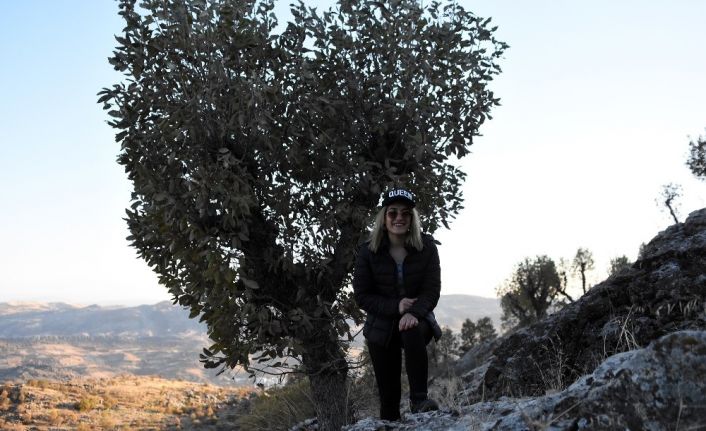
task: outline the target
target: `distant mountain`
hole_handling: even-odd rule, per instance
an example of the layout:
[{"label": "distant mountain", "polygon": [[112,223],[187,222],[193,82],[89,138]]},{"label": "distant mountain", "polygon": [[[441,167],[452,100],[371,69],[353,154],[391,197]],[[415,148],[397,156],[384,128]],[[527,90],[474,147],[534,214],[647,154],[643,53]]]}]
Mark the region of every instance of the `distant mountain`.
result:
[{"label": "distant mountain", "polygon": [[[108,307],[93,305],[83,307],[61,303],[40,303],[30,302],[0,303],[0,338],[10,339],[32,337],[178,337],[189,334],[206,336],[206,325],[195,319],[188,319],[189,311],[167,301],[151,305],[143,305],[132,307]],[[435,311],[436,316],[441,326],[447,326],[455,331],[459,331],[463,321],[467,318],[475,320],[488,315],[499,328],[501,312],[498,299],[467,295],[442,295]]]},{"label": "distant mountain", "polygon": [[188,311],[167,301],[156,304],[131,307],[105,307],[94,305],[81,307],[62,303],[0,303],[0,381],[39,379],[64,380],[82,377],[113,377],[121,374],[146,375],[159,375],[167,378],[221,384],[245,384],[246,376],[242,373],[236,376],[215,376],[215,370],[205,370],[198,360],[201,349],[209,345],[206,325],[188,317]]},{"label": "distant mountain", "polygon": [[166,301],[151,305],[144,305],[133,307],[103,307],[96,305],[81,307],[59,303],[44,304],[36,303],[0,303],[0,338],[17,338],[47,336],[69,337],[84,336],[157,337],[171,337],[186,334],[206,334],[206,325],[188,317],[189,311]]},{"label": "distant mountain", "polygon": [[[239,372],[215,376],[215,370],[205,370],[197,359],[202,348],[209,346],[206,325],[188,317],[189,311],[168,302],[132,307],[105,307],[94,305],[83,307],[60,303],[0,303],[0,381],[38,379],[65,380],[80,377],[110,377],[122,374],[143,375],[159,375],[166,378],[223,384],[247,384],[247,373]],[[436,316],[441,326],[446,326],[458,333],[465,318],[476,320],[487,315],[498,325],[500,313],[499,300],[467,295],[442,295],[436,310]],[[362,348],[362,336],[353,344]]]},{"label": "distant mountain", "polygon": [[469,295],[459,295],[441,295],[439,302],[435,311],[435,315],[437,320],[442,327],[447,326],[455,332],[459,332],[463,322],[467,317],[474,321],[484,317],[490,317],[499,332],[501,322],[500,317],[502,313],[499,300],[495,298],[491,298]]},{"label": "distant mountain", "polygon": [[46,311],[64,309],[75,309],[81,307],[62,303],[57,303],[29,302],[22,301],[18,302],[10,302],[0,303],[0,316],[28,312]]}]

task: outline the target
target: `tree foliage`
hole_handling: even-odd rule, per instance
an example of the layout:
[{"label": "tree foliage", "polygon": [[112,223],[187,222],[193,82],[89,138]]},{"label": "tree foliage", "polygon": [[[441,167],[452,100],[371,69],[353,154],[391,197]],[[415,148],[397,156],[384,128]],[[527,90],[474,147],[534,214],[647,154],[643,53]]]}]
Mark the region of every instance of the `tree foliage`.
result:
[{"label": "tree foliage", "polygon": [[526,326],[540,320],[547,315],[552,306],[559,303],[559,299],[562,284],[554,261],[545,255],[541,255],[534,258],[526,258],[517,265],[510,279],[503,284],[497,291],[503,313],[502,317],[503,327],[508,329],[518,326]]},{"label": "tree foliage", "polygon": [[695,140],[689,142],[689,156],[687,160],[687,165],[693,174],[699,179],[706,180],[706,137],[700,136]]},{"label": "tree foliage", "polygon": [[507,46],[494,38],[490,20],[477,17],[455,3],[400,1],[382,3],[340,0],[335,9],[320,13],[301,2],[292,5],[293,20],[278,34],[272,1],[145,0],[137,8],[134,0],[120,0],[120,14],[126,23],[110,62],[125,80],[98,93],[122,148],[118,158],[133,185],[132,202],[127,214],[130,240],[179,304],[206,323],[213,344],[203,352],[204,366],[260,368],[258,362],[278,366],[278,358],[292,357],[310,377],[322,429],[341,423],[331,398],[343,398],[347,365],[340,340],[351,337],[347,318],[361,319],[348,288],[355,245],[363,238],[382,190],[400,183],[418,192],[420,210],[430,232],[450,221],[462,207],[461,185],[466,176],[453,162],[465,155],[497,100],[487,85],[500,70],[496,62]]},{"label": "tree foliage", "polygon": [[627,256],[623,255],[610,259],[608,274],[610,276],[620,273],[623,270],[630,267],[631,263]]},{"label": "tree foliage", "polygon": [[439,340],[429,344],[427,349],[432,367],[432,370],[436,371],[440,374],[443,374],[448,371],[450,364],[458,358],[460,351],[460,342],[458,334],[454,333],[450,328],[444,327],[442,330],[442,335]]},{"label": "tree foliage", "polygon": [[488,317],[483,317],[474,322],[470,318],[465,319],[462,325],[460,336],[461,350],[465,352],[469,350],[476,345],[493,339],[497,337],[497,333],[493,325],[492,320]]},{"label": "tree foliage", "polygon": [[573,262],[568,261],[564,258],[560,258],[557,267],[557,271],[560,279],[560,283],[559,294],[562,295],[564,302],[574,302],[574,298],[568,293],[569,276],[568,275],[571,269]]}]

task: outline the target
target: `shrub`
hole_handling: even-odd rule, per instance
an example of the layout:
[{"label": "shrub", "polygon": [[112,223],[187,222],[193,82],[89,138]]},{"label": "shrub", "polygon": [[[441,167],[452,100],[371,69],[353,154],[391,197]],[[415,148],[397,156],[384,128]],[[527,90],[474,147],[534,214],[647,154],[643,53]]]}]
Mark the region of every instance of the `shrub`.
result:
[{"label": "shrub", "polygon": [[0,429],[4,431],[25,431],[26,427],[20,424],[9,422],[3,421],[5,420],[0,419]]},{"label": "shrub", "polygon": [[5,410],[10,407],[11,402],[9,398],[9,393],[7,389],[8,388],[3,388],[0,392],[0,410]]},{"label": "shrub", "polygon": [[172,415],[180,415],[184,413],[183,407],[175,405],[172,405],[167,408],[166,412]]},{"label": "shrub", "polygon": [[109,395],[105,395],[104,397],[103,395],[103,407],[106,409],[110,409],[117,405],[118,404],[116,399]]},{"label": "shrub", "polygon": [[55,409],[51,409],[47,415],[47,420],[50,424],[54,426],[58,426],[62,424],[63,420],[63,417],[61,416],[59,411]]},{"label": "shrub", "polygon": [[21,405],[17,407],[16,412],[18,415],[22,423],[26,425],[32,425],[34,422],[34,418],[32,413],[25,405]]},{"label": "shrub", "polygon": [[108,412],[104,412],[101,416],[99,423],[100,427],[106,430],[112,429],[112,428],[116,427],[117,423],[117,422]]},{"label": "shrub", "polygon": [[81,412],[85,412],[93,410],[99,407],[101,400],[96,397],[90,396],[85,396],[79,400],[76,404],[76,409]]},{"label": "shrub", "polygon": [[46,389],[51,386],[49,381],[44,380],[36,379],[31,379],[27,381],[27,385],[30,386],[39,388],[44,389]]}]

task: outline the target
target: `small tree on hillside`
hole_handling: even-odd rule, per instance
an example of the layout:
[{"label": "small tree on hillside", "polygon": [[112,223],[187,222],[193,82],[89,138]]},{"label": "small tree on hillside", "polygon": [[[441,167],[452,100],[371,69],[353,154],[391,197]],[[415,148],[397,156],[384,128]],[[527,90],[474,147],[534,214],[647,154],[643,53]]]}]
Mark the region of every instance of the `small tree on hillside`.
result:
[{"label": "small tree on hillside", "polygon": [[682,187],[678,184],[670,183],[663,186],[660,195],[656,200],[657,205],[663,205],[667,210],[674,221],[675,225],[679,223],[678,216],[678,211],[679,205],[678,200],[682,195]]},{"label": "small tree on hillside", "polygon": [[623,270],[630,267],[631,264],[627,256],[623,255],[611,259],[609,264],[608,275],[611,276],[619,273]]},{"label": "small tree on hillside", "polygon": [[497,334],[491,319],[488,317],[484,317],[475,322],[468,318],[463,322],[460,335],[460,347],[461,351],[465,352],[469,350],[477,344],[496,338]]},{"label": "small tree on hillside", "polygon": [[567,302],[574,302],[574,298],[568,294],[568,279],[569,281],[568,273],[569,275],[571,265],[570,262],[563,258],[559,258],[559,263],[557,267],[557,272],[559,276],[560,284],[559,294],[563,297],[562,301]]},{"label": "small tree on hillside", "polygon": [[706,137],[699,136],[699,138],[693,141],[690,141],[689,146],[690,150],[689,157],[687,161],[687,165],[693,174],[699,179],[706,180]]},{"label": "small tree on hillside", "polygon": [[560,295],[561,283],[554,261],[545,255],[534,257],[534,259],[528,258],[517,265],[510,279],[497,290],[503,312],[502,317],[503,327],[509,329],[518,326],[526,326],[535,322],[546,316],[551,306],[556,304]]},{"label": "small tree on hillside", "polygon": [[468,154],[472,141],[498,101],[487,85],[500,70],[496,63],[506,46],[494,39],[490,23],[464,10],[457,2],[425,3],[409,0],[382,3],[340,0],[335,9],[320,13],[301,2],[292,5],[293,19],[282,32],[278,31],[273,1],[179,0],[150,1],[120,0],[120,14],[126,23],[110,62],[126,79],[99,94],[122,149],[118,158],[133,186],[132,203],[126,214],[131,241],[178,303],[207,324],[212,345],[202,354],[205,367],[261,370],[260,364],[286,366],[279,358],[290,357],[308,377],[322,430],[338,429],[352,417],[346,401],[347,380],[346,341],[351,339],[348,318],[362,321],[348,286],[356,245],[364,238],[382,191],[398,183],[416,191],[427,231],[449,223],[462,207],[461,186],[465,177],[455,162]]},{"label": "small tree on hillside", "polygon": [[451,362],[455,361],[458,357],[460,353],[460,342],[458,334],[454,333],[450,328],[444,327],[442,330],[442,337],[437,341],[429,344],[427,349],[432,367],[431,368],[441,374],[445,373],[448,369]]},{"label": "small tree on hillside", "polygon": [[643,242],[643,243],[640,244],[638,251],[638,260],[642,259],[646,256],[645,255],[647,244]]},{"label": "small tree on hillside", "polygon": [[572,263],[572,268],[575,274],[580,276],[582,284],[582,289],[584,295],[587,291],[587,272],[594,270],[595,265],[592,253],[589,249],[579,248],[577,251]]},{"label": "small tree on hillside", "polygon": [[488,341],[492,339],[497,338],[497,333],[493,324],[492,320],[488,316],[481,318],[476,322],[477,340],[480,343]]},{"label": "small tree on hillside", "polygon": [[477,336],[476,323],[467,317],[462,324],[460,335],[460,349],[465,352],[469,350],[472,346],[476,344],[477,340]]}]

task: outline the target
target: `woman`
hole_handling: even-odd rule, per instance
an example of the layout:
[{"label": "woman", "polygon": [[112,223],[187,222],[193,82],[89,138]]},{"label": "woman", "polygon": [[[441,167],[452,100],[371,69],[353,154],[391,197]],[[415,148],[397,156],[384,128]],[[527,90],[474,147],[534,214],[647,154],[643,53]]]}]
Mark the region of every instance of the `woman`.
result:
[{"label": "woman", "polygon": [[354,296],[357,303],[367,314],[363,331],[369,349],[380,397],[380,417],[385,420],[400,420],[401,376],[401,349],[405,351],[405,362],[410,391],[410,409],[413,413],[438,409],[437,403],[427,397],[428,360],[426,346],[433,336],[440,337],[441,332],[432,312],[438,301],[440,293],[440,269],[438,252],[432,237],[421,233],[419,215],[415,208],[414,196],[407,190],[397,188],[384,194],[382,206],[376,217],[370,239],[359,248],[353,279]]}]

